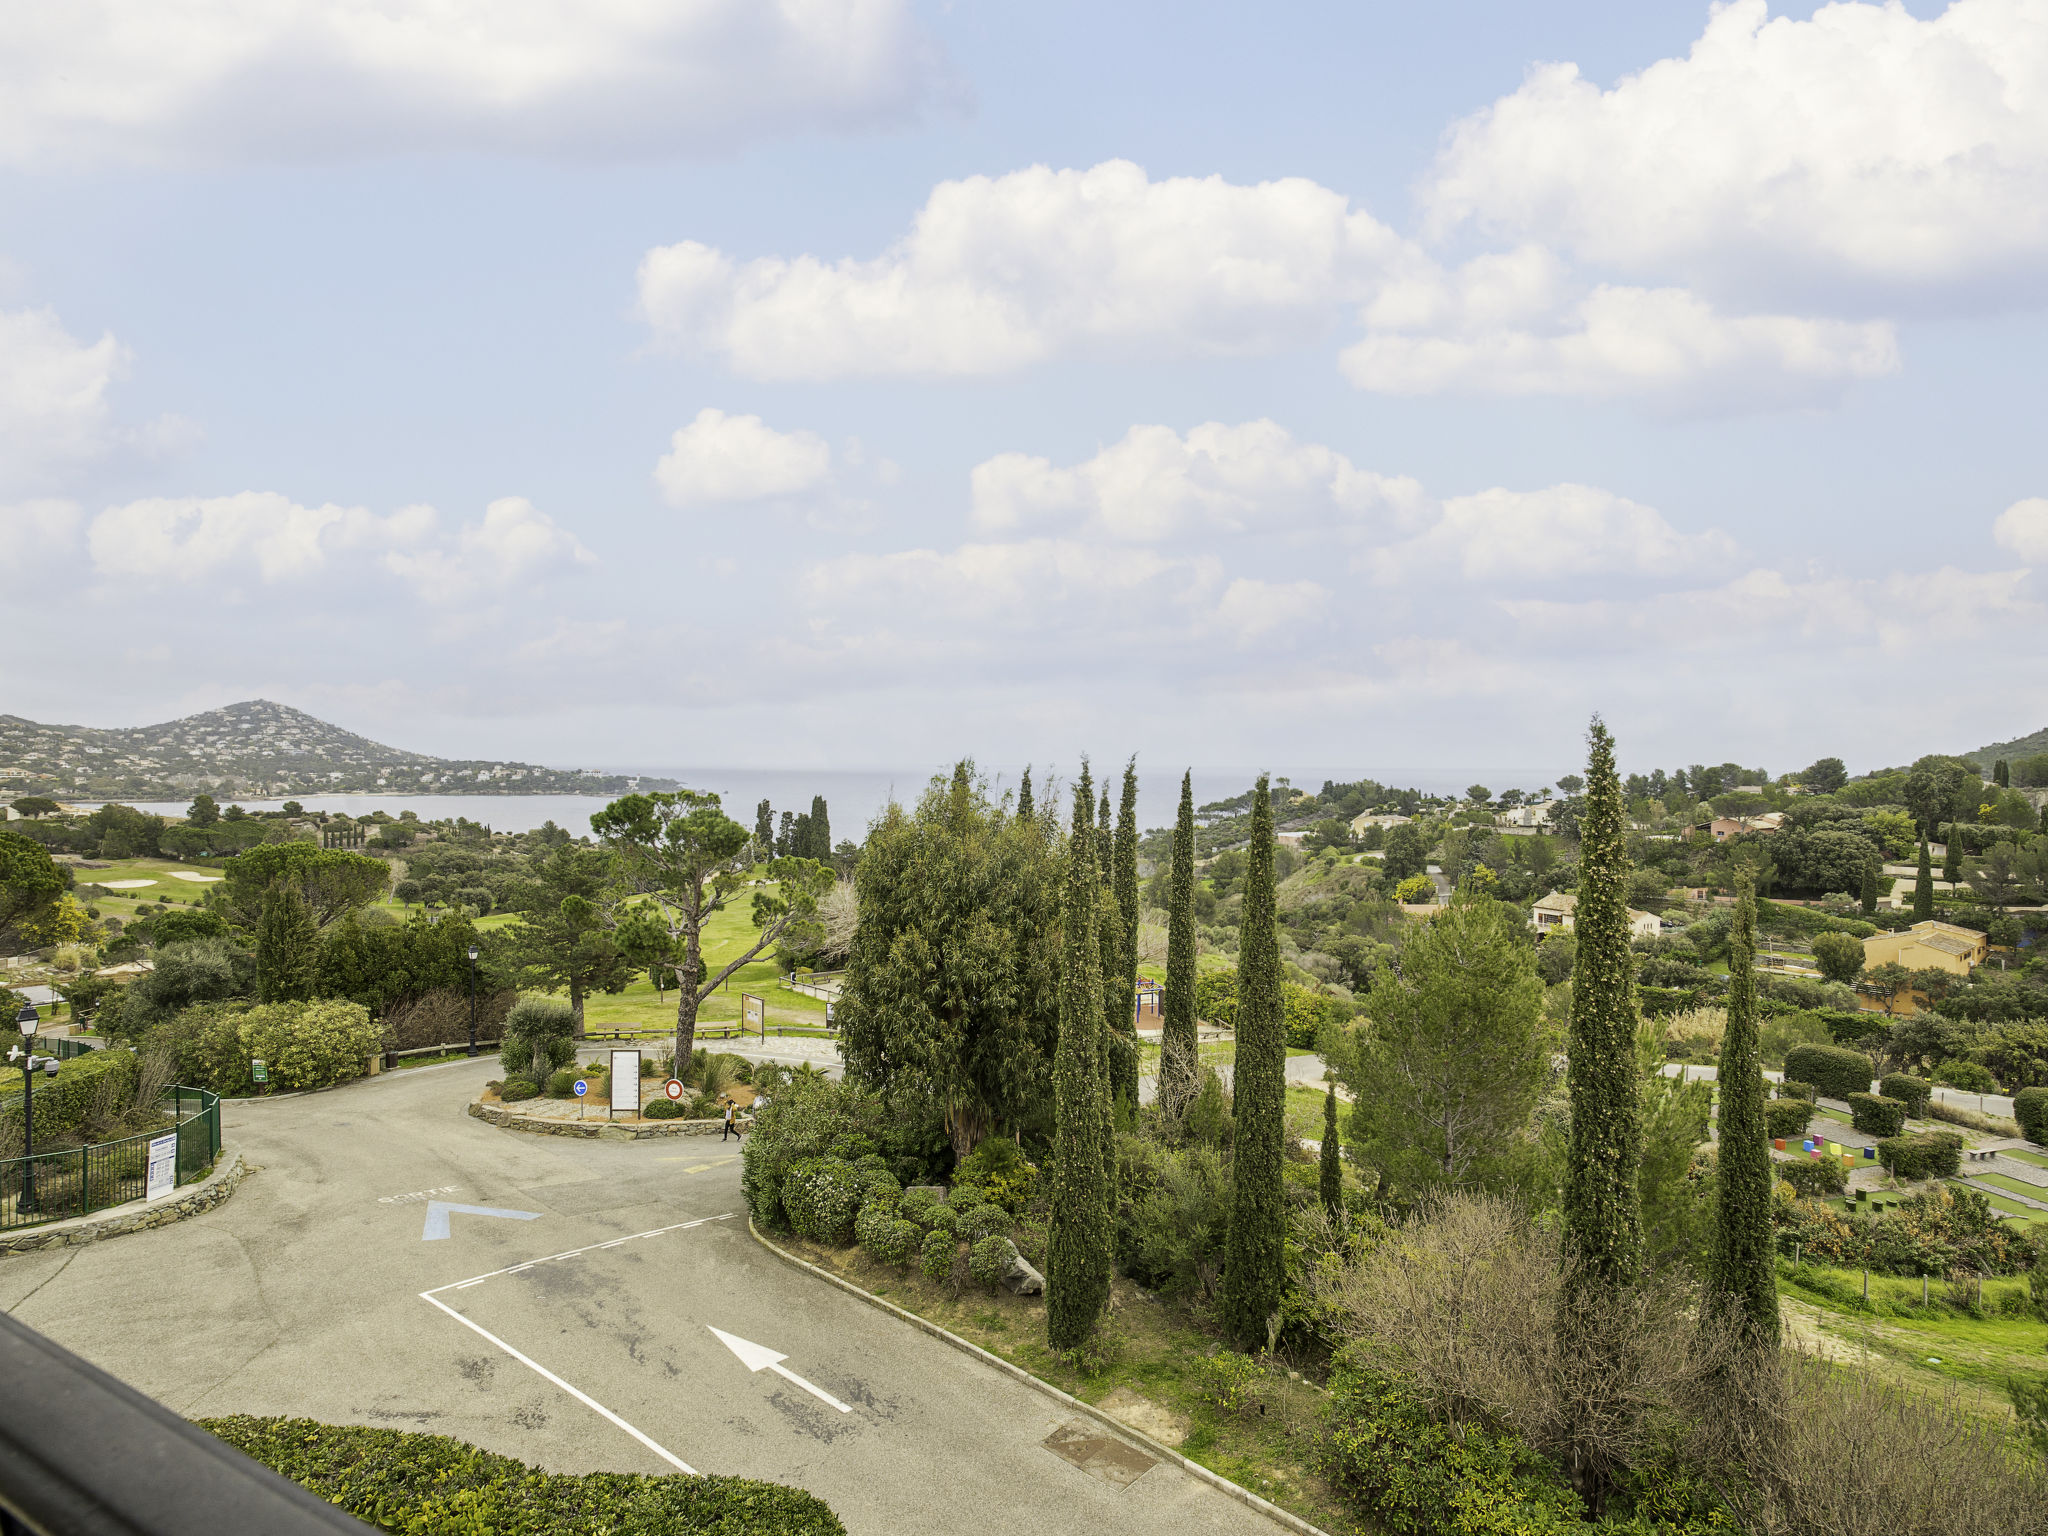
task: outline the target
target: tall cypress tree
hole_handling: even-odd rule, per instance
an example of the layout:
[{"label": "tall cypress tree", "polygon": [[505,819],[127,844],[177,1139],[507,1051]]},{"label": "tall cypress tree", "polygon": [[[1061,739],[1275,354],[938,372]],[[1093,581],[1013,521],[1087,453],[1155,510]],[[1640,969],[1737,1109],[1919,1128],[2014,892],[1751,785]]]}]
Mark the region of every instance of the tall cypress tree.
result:
[{"label": "tall cypress tree", "polygon": [[281,879],[265,892],[256,929],[256,976],[259,999],[265,1003],[308,1000],[312,996],[319,941],[315,919],[297,883]]},{"label": "tall cypress tree", "polygon": [[1951,822],[1946,834],[1942,870],[1942,879],[1953,887],[1960,880],[1960,863],[1961,843],[1956,822]]},{"label": "tall cypress tree", "polygon": [[1627,899],[1630,865],[1625,844],[1626,824],[1611,735],[1597,715],[1592,722],[1574,918],[1576,946],[1569,1042],[1569,1098],[1572,1117],[1564,1205],[1566,1239],[1584,1283],[1625,1287],[1637,1281],[1642,1258],[1637,1189],[1641,1142],[1635,1035],[1637,1024]]},{"label": "tall cypress tree", "polygon": [[1226,1332],[1247,1348],[1266,1342],[1268,1319],[1278,1307],[1284,1284],[1284,1213],[1282,1187],[1285,1072],[1285,1032],[1275,902],[1273,813],[1266,775],[1257,781],[1242,905],[1238,974],[1239,994],[1233,1081],[1234,1110],[1232,1192],[1222,1290],[1222,1320]]},{"label": "tall cypress tree", "polygon": [[1114,846],[1112,888],[1123,931],[1123,943],[1118,958],[1118,1008],[1111,1022],[1110,1047],[1114,1095],[1134,1113],[1137,1105],[1137,1052],[1136,1015],[1139,903],[1137,860],[1137,781],[1134,756],[1125,768]]},{"label": "tall cypress tree", "polygon": [[1162,1049],[1159,1091],[1160,1102],[1180,1110],[1191,1100],[1197,1081],[1197,1031],[1195,1009],[1197,949],[1194,914],[1194,821],[1190,772],[1185,773],[1172,849],[1168,904],[1168,946],[1167,973],[1162,1001]]},{"label": "tall cypress tree", "polygon": [[1321,1201],[1333,1221],[1341,1217],[1342,1199],[1341,1155],[1335,1083],[1333,1079],[1326,1087],[1326,1097],[1323,1136],[1320,1152],[1319,1193]]},{"label": "tall cypress tree", "polygon": [[1702,1317],[1712,1326],[1738,1325],[1748,1343],[1776,1347],[1780,1323],[1775,1275],[1772,1198],[1774,1179],[1766,1136],[1764,1088],[1759,1052],[1757,991],[1754,964],[1756,941],[1756,904],[1753,890],[1745,886],[1739,894],[1730,939],[1729,973],[1724,1040],[1718,1066],[1719,1138],[1716,1227],[1708,1265]]},{"label": "tall cypress tree", "polygon": [[1913,901],[1913,914],[1916,921],[1932,919],[1934,915],[1934,899],[1929,842],[1923,831],[1918,850],[1918,861]]},{"label": "tall cypress tree", "polygon": [[1034,814],[1031,773],[1028,763],[1023,770],[1017,805],[1017,816],[1020,821],[1029,822]]},{"label": "tall cypress tree", "polygon": [[1092,1333],[1108,1293],[1108,1256],[1111,1244],[1109,1192],[1104,1172],[1098,1045],[1101,1013],[1098,902],[1090,792],[1085,782],[1076,789],[1062,912],[1062,955],[1059,1014],[1060,1031],[1054,1066],[1055,1143],[1051,1229],[1047,1248],[1047,1316],[1049,1345],[1057,1352],[1078,1346]]},{"label": "tall cypress tree", "polygon": [[1879,887],[1880,865],[1876,859],[1865,866],[1861,895],[1862,912],[1867,916],[1875,913],[1877,906]]},{"label": "tall cypress tree", "polygon": [[828,809],[826,800],[821,796],[814,796],[810,817],[811,857],[822,862],[829,861],[832,854],[832,844]]}]

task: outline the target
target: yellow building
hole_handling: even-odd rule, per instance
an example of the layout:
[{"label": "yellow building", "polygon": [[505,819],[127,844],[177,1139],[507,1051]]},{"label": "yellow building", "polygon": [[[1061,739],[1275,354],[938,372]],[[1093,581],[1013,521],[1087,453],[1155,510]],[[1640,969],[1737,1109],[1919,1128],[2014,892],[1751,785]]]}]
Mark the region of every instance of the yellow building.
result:
[{"label": "yellow building", "polygon": [[1988,936],[1973,930],[1929,919],[1900,932],[1877,933],[1863,940],[1866,971],[1894,962],[1909,970],[1938,969],[1964,977],[1988,955]]}]

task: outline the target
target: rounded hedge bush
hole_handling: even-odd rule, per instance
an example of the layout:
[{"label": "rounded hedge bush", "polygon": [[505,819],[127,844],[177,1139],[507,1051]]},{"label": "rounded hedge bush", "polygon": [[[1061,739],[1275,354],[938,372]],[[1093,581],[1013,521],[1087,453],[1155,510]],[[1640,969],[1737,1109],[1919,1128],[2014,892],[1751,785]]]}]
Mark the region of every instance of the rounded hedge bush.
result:
[{"label": "rounded hedge bush", "polygon": [[1898,1136],[1903,1130],[1907,1114],[1907,1105],[1903,1101],[1866,1093],[1851,1094],[1848,1099],[1853,1125],[1858,1131],[1880,1137]]},{"label": "rounded hedge bush", "polygon": [[1869,1093],[1875,1073],[1871,1058],[1863,1052],[1842,1047],[1807,1044],[1795,1047],[1787,1053],[1785,1071],[1787,1078],[1813,1084],[1821,1095],[1846,1100],[1853,1093]]},{"label": "rounded hedge bush", "polygon": [[2048,1145],[2048,1087],[2035,1086],[2022,1089],[2014,1098],[2014,1114],[2024,1137],[2037,1145]]},{"label": "rounded hedge bush", "polygon": [[1778,1140],[1792,1140],[1803,1136],[1812,1118],[1814,1107],[1810,1101],[1799,1098],[1782,1098],[1767,1101],[1764,1106],[1767,1138]]},{"label": "rounded hedge bush", "polygon": [[906,1262],[920,1254],[925,1233],[914,1223],[899,1218],[895,1222],[892,1241],[898,1246],[902,1255],[902,1262]]},{"label": "rounded hedge bush", "polygon": [[901,1214],[906,1219],[925,1225],[930,1225],[926,1219],[930,1210],[940,1203],[939,1191],[926,1186],[914,1186],[903,1191],[900,1203]]},{"label": "rounded hedge bush", "polygon": [[660,1120],[678,1119],[684,1116],[684,1106],[663,1096],[644,1105],[641,1112],[644,1118]]},{"label": "rounded hedge bush", "polygon": [[950,1275],[958,1249],[957,1241],[950,1232],[934,1230],[924,1236],[920,1250],[920,1267],[927,1278],[935,1281],[944,1279]]},{"label": "rounded hedge bush", "polygon": [[1932,1077],[1935,1082],[1961,1091],[1975,1093],[1994,1093],[1998,1091],[1998,1082],[1989,1070],[1977,1062],[1953,1059],[1941,1062],[1933,1070]]},{"label": "rounded hedge bush", "polygon": [[565,1098],[573,1097],[573,1086],[579,1075],[574,1069],[565,1068],[555,1071],[549,1078],[547,1084],[547,1092],[550,1097]]},{"label": "rounded hedge bush", "polygon": [[871,1204],[887,1208],[891,1216],[895,1215],[902,1198],[902,1187],[891,1172],[886,1170],[855,1165],[864,1208]]},{"label": "rounded hedge bush", "polygon": [[956,1233],[959,1213],[949,1206],[941,1203],[933,1205],[921,1219],[920,1224],[934,1232],[943,1232],[950,1236]]},{"label": "rounded hedge bush", "polygon": [[973,1243],[969,1250],[969,1272],[973,1279],[992,1292],[1000,1286],[1010,1267],[1013,1244],[1007,1236],[991,1234]]},{"label": "rounded hedge bush", "polygon": [[1953,1177],[1960,1169],[1962,1138],[1951,1131],[1902,1135],[1880,1141],[1877,1148],[1880,1162],[1898,1178],[1910,1180]]},{"label": "rounded hedge bush", "polygon": [[1845,1192],[1847,1185],[1848,1171],[1839,1158],[1825,1157],[1780,1161],[1774,1165],[1774,1172],[1781,1181],[1791,1185],[1799,1195],[1809,1198],[1820,1198]]},{"label": "rounded hedge bush", "polygon": [[1787,1077],[1778,1084],[1778,1098],[1801,1098],[1811,1103],[1815,1100],[1817,1091],[1811,1083],[1800,1081]]},{"label": "rounded hedge bush", "polygon": [[891,1264],[905,1263],[915,1250],[918,1234],[915,1225],[899,1220],[892,1209],[881,1205],[872,1204],[863,1208],[855,1223],[855,1234],[860,1246],[878,1261]]},{"label": "rounded hedge bush", "polygon": [[986,1201],[960,1211],[954,1228],[958,1236],[972,1244],[977,1244],[996,1234],[1008,1235],[1012,1226],[1012,1219],[1005,1210],[991,1202]]},{"label": "rounded hedge bush", "polygon": [[964,1211],[986,1202],[991,1198],[982,1184],[974,1181],[956,1179],[947,1193],[947,1203],[957,1211]]},{"label": "rounded hedge bush", "polygon": [[518,1102],[530,1099],[540,1094],[540,1087],[529,1079],[519,1078],[509,1078],[500,1085],[499,1094],[501,1101],[508,1103]]},{"label": "rounded hedge bush", "polygon": [[1906,1103],[1908,1115],[1915,1118],[1924,1118],[1931,1095],[1931,1085],[1924,1079],[1906,1073],[1892,1073],[1884,1076],[1879,1083],[1879,1091],[1883,1096]]},{"label": "rounded hedge bush", "polygon": [[835,1157],[801,1159],[790,1167],[783,1181],[780,1199],[793,1227],[800,1235],[822,1243],[842,1242],[851,1228],[861,1204],[858,1177],[850,1163]]}]

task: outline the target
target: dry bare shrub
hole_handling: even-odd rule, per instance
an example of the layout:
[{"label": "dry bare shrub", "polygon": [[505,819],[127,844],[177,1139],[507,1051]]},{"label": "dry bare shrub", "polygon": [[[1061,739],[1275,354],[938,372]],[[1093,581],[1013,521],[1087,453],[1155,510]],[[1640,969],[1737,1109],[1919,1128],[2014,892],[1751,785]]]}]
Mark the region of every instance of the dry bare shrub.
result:
[{"label": "dry bare shrub", "polygon": [[1727,1018],[1725,1008],[1708,1006],[1675,1011],[1665,1019],[1661,1031],[1662,1043],[1682,1059],[1718,1057],[1726,1027]]},{"label": "dry bare shrub", "polygon": [[848,955],[858,926],[858,909],[856,889],[852,880],[842,879],[834,883],[817,902],[817,918],[823,933],[823,949],[827,955],[841,961]]},{"label": "dry bare shrub", "polygon": [[[442,987],[392,1005],[383,1018],[384,1048],[397,1051],[468,1043],[470,1001],[466,990]],[[496,1043],[502,1036],[504,1019],[518,995],[510,989],[499,991],[480,991],[476,1000],[477,1039],[483,1043]]]}]

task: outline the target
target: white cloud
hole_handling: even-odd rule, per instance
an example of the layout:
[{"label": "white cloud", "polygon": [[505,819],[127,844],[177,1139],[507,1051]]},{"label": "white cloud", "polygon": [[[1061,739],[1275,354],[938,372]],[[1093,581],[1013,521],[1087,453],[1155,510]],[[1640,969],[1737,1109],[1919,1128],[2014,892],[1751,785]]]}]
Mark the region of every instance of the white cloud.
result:
[{"label": "white cloud", "polygon": [[1807,20],[1768,17],[1766,0],[1718,5],[1687,58],[1662,60],[1604,92],[1567,64],[1539,66],[1517,91],[1454,127],[1422,197],[1436,231],[1468,224],[1491,235],[1552,243],[1596,263],[1740,292],[1786,292],[1789,275],[1805,296],[1825,293],[1831,283],[1890,292],[2020,284],[2038,296],[2040,263],[2048,254],[2048,5],[2041,0],[1957,0],[1938,16],[1920,21],[1901,4],[1826,3]]},{"label": "white cloud", "polygon": [[595,564],[594,554],[523,497],[507,497],[489,502],[482,521],[461,526],[453,545],[443,544],[412,551],[394,550],[382,557],[385,568],[412,583],[423,598],[436,603],[457,603],[537,579],[560,566]]},{"label": "white cloud", "polygon": [[706,152],[786,130],[860,128],[904,119],[930,94],[939,73],[934,50],[915,23],[908,0],[318,0],[73,0],[58,6],[9,6],[0,11],[0,159],[38,167],[53,160],[178,161],[305,161],[356,155],[450,151],[645,157]]},{"label": "white cloud", "polygon": [[758,415],[731,415],[708,406],[687,426],[674,432],[670,451],[657,462],[655,478],[669,504],[682,507],[712,503],[748,502],[801,496],[827,487],[831,474],[831,450],[821,437],[807,431],[783,432],[768,427]]},{"label": "white cloud", "polygon": [[1377,551],[1373,563],[1382,580],[1400,580],[1431,568],[1450,568],[1474,583],[1517,586],[1595,575],[1662,577],[1705,574],[1729,564],[1737,550],[1732,540],[1716,529],[1697,535],[1680,534],[1659,511],[1597,487],[1567,483],[1528,493],[1499,488],[1445,500],[1433,525],[1421,537]]},{"label": "white cloud", "polygon": [[768,257],[744,263],[692,240],[648,252],[638,274],[642,311],[664,342],[721,356],[749,377],[822,379],[869,374],[973,375],[1006,372],[1062,353],[1096,350],[1171,356],[1244,355],[1313,340],[1332,328],[1339,304],[1367,299],[1382,275],[1417,259],[1403,242],[1337,193],[1298,177],[1240,187],[1216,177],[1149,180],[1142,167],[1111,160],[1084,171],[1035,167],[998,177],[977,176],[936,186],[904,239],[874,261]]},{"label": "white cloud", "polygon": [[2011,505],[1996,519],[1993,529],[1995,542],[2030,565],[2048,562],[2048,498],[2027,498]]},{"label": "white cloud", "polygon": [[971,475],[973,519],[983,531],[1000,532],[1078,513],[1098,533],[1120,541],[1151,542],[1198,530],[1214,532],[1274,531],[1291,527],[1395,522],[1413,517],[1423,495],[1414,480],[1362,472],[1344,455],[1322,444],[1301,442],[1276,423],[1264,419],[1233,426],[1210,421],[1182,435],[1160,425],[1133,426],[1122,440],[1070,469],[1056,467],[1044,458],[1006,452],[977,465]]},{"label": "white cloud", "polygon": [[36,499],[12,505],[0,504],[0,556],[13,564],[22,565],[68,551],[74,546],[81,511],[75,502],[59,499]]},{"label": "white cloud", "polygon": [[0,312],[0,477],[10,484],[34,483],[102,452],[108,439],[107,389],[126,370],[128,355],[110,333],[91,343],[72,337],[48,308]]}]

